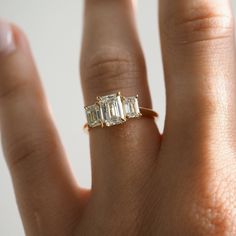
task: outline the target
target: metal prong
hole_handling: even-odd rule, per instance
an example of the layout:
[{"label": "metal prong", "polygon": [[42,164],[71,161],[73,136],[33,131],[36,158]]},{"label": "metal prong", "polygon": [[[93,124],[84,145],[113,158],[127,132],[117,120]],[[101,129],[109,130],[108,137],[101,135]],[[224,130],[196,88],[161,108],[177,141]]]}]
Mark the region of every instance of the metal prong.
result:
[{"label": "metal prong", "polygon": [[88,133],[90,130],[90,128],[88,124],[86,123],[83,128],[84,132],[88,134]]},{"label": "metal prong", "polygon": [[101,101],[101,97],[99,96],[97,96],[96,99],[97,101]]},{"label": "metal prong", "polygon": [[121,91],[117,92],[117,96],[121,96],[121,92],[119,92]]}]

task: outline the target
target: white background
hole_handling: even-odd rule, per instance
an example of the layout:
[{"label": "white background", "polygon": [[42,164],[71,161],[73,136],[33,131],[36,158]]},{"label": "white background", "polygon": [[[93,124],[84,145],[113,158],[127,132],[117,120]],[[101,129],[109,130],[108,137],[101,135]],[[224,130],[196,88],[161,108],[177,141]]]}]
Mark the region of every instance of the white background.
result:
[{"label": "white background", "polygon": [[[90,164],[89,159],[88,136],[84,133],[82,128],[85,120],[82,95],[79,81],[78,64],[82,30],[83,4],[83,0],[72,0],[68,1],[58,0],[0,0],[0,17],[5,18],[18,24],[28,35],[35,57],[53,113],[55,121],[68,154],[68,157],[75,175],[82,186],[86,187],[90,187]],[[163,76],[159,42],[157,18],[157,0],[138,0],[137,16],[138,26],[147,62],[149,81],[153,99],[154,108],[160,113],[159,126],[162,131],[163,126],[165,111],[165,102]],[[23,230],[17,209],[14,196],[10,177],[5,164],[2,152],[0,152],[0,236],[24,236]]]}]

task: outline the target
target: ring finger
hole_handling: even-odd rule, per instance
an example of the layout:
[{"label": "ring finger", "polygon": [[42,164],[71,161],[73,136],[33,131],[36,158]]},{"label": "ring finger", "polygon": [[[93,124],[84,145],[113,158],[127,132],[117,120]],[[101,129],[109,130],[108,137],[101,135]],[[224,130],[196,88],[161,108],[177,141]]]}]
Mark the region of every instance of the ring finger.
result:
[{"label": "ring finger", "polygon": [[[151,108],[151,101],[146,76],[146,72],[144,60],[137,35],[135,27],[133,5],[131,0],[123,0],[117,1],[103,0],[99,1],[93,0],[87,0],[85,4],[84,34],[81,61],[81,74],[83,91],[86,105],[90,105],[94,103],[96,97],[115,93],[119,91],[125,96],[130,96],[139,95],[140,106]],[[152,119],[141,118],[129,120],[125,124],[102,129],[103,128],[95,128],[90,131],[90,140],[91,148],[93,189],[95,193],[98,186],[100,192],[107,192],[106,196],[110,197],[111,191],[115,196],[120,196],[117,191],[125,190],[124,183],[128,188],[127,181],[132,181],[132,186],[139,185],[144,173],[146,169],[152,166],[152,162],[158,151],[160,135],[154,122]]]}]

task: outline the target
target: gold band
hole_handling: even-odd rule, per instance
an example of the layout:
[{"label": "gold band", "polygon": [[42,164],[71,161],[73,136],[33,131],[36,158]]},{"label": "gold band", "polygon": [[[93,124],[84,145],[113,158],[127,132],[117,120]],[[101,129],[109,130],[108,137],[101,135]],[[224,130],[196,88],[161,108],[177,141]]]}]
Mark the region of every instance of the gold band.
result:
[{"label": "gold band", "polygon": [[149,108],[146,108],[140,107],[140,111],[142,115],[143,116],[149,118],[158,118],[158,113],[153,110]]}]

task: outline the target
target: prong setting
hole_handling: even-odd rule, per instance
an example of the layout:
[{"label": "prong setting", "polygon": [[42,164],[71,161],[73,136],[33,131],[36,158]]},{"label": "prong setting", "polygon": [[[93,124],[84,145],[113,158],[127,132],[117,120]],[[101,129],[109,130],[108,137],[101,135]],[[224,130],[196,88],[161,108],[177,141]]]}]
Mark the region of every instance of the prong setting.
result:
[{"label": "prong setting", "polygon": [[99,96],[95,99],[99,102],[101,99],[101,97]]},{"label": "prong setting", "polygon": [[96,100],[98,101],[93,105],[85,107],[85,110],[88,122],[88,127],[93,128],[99,126],[103,128],[103,127],[107,126],[108,127],[121,124],[127,121],[127,119],[132,118],[136,118],[141,117],[141,115],[138,103],[138,95],[133,97],[126,97],[122,96],[120,92],[118,92],[113,94],[105,96],[98,96]]}]

